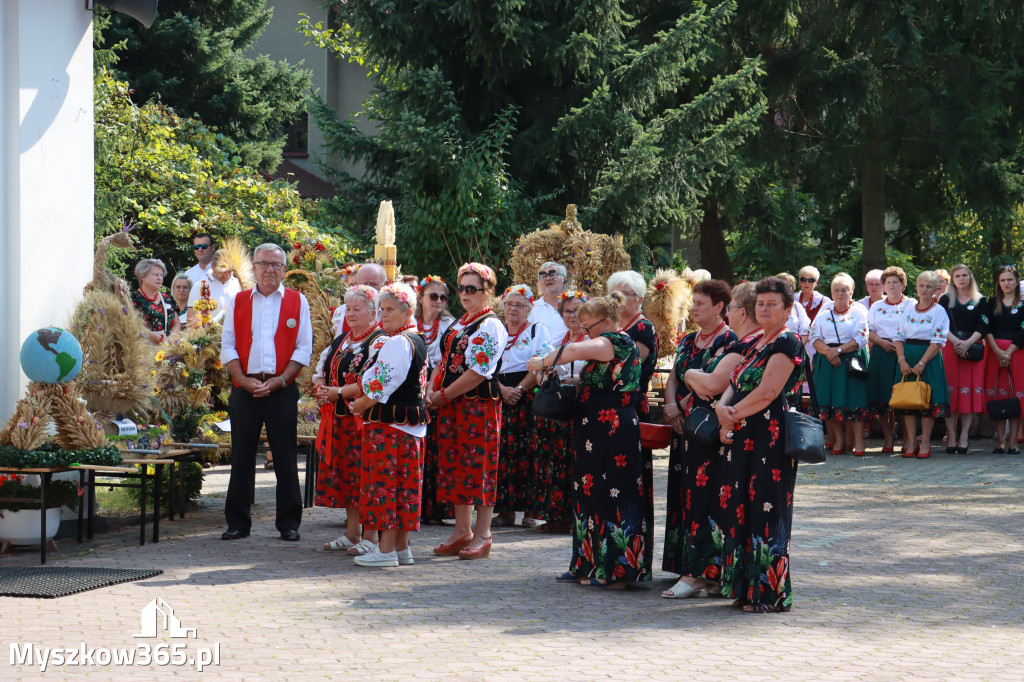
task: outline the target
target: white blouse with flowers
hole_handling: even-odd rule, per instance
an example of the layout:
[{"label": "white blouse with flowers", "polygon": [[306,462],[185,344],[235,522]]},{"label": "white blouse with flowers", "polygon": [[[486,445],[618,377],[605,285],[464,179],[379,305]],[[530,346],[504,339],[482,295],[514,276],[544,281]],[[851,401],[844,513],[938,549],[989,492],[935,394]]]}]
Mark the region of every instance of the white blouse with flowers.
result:
[{"label": "white blouse with flowers", "polygon": [[[376,360],[362,375],[361,386],[365,395],[380,403],[387,403],[388,399],[405,381],[412,366],[414,349],[410,341],[403,334],[392,337],[384,337],[386,342],[376,355]],[[427,429],[426,423],[413,426],[392,423],[384,425],[397,429],[417,438],[425,437]]]},{"label": "white blouse with flowers", "polygon": [[896,331],[893,337],[893,341],[921,340],[926,341],[941,347],[945,345],[949,331],[949,319],[945,309],[934,303],[929,309],[923,312],[918,311],[916,306],[909,306],[899,319]]},{"label": "white blouse with flowers", "polygon": [[[508,339],[508,333],[500,319],[495,316],[483,320],[474,333],[469,337],[464,356],[465,365],[467,369],[475,372],[488,380],[492,378],[503,353]],[[455,333],[466,327],[457,319],[450,327]]]},{"label": "white blouse with flowers", "polygon": [[889,304],[887,299],[883,298],[872,305],[868,315],[868,323],[869,329],[883,339],[894,340],[899,320],[907,310],[912,309],[918,302],[913,298],[904,296],[901,301],[893,305]]},{"label": "white blouse with flowers", "polygon": [[[427,351],[428,363],[430,367],[435,367],[440,363],[442,355],[441,340],[446,330],[453,324],[454,320],[451,316],[447,316],[438,319],[438,328],[435,336],[427,342]],[[425,341],[433,326],[431,325],[423,332]]]},{"label": "white blouse with flowers", "polygon": [[[368,351],[371,362],[389,339],[386,334],[380,336],[371,343]],[[323,350],[318,359],[312,379],[313,380],[324,377],[324,365],[327,355],[330,350],[330,345]],[[352,348],[362,344],[363,340],[353,343],[346,339],[341,345],[338,352],[343,354]]]},{"label": "white blouse with flowers", "polygon": [[868,343],[868,328],[867,319],[868,311],[858,303],[852,303],[847,311],[842,314],[837,314],[834,307],[834,303],[829,303],[819,314],[811,324],[810,335],[810,341],[820,340],[826,344],[844,344],[852,339],[856,341],[859,347],[863,348]]},{"label": "white blouse with flowers", "polygon": [[544,324],[539,323],[527,323],[527,327],[522,331],[513,344],[513,334],[509,334],[502,357],[501,373],[517,372],[526,371],[526,362],[535,355],[543,354],[544,345],[550,341],[550,335]]}]

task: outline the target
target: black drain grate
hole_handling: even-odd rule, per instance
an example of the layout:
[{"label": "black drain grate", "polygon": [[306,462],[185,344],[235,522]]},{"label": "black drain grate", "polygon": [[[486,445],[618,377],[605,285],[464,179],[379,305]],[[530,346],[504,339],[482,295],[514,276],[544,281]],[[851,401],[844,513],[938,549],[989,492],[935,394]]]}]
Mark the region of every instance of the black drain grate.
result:
[{"label": "black drain grate", "polygon": [[0,596],[44,598],[55,598],[127,582],[150,578],[162,574],[162,570],[134,569],[121,569],[86,567],[13,567],[0,569]]}]

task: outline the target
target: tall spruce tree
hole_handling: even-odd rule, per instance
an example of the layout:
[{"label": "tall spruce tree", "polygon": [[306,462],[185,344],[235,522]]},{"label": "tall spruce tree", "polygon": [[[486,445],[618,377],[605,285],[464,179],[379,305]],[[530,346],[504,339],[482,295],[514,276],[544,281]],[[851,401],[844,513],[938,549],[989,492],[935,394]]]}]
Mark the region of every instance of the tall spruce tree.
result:
[{"label": "tall spruce tree", "polygon": [[278,165],[285,140],[285,126],[304,113],[303,99],[310,83],[309,73],[284,61],[275,62],[264,56],[249,58],[245,54],[266,28],[272,13],[263,0],[161,0],[157,19],[149,30],[124,15],[113,15],[105,36],[107,43],[122,43],[115,69],[116,77],[131,83],[136,103],[144,103],[154,96],[186,116],[195,115],[236,142],[243,163],[270,171]]},{"label": "tall spruce tree", "polygon": [[736,9],[735,1],[695,4],[668,1],[588,0],[581,2],[526,3],[521,0],[394,0],[388,3],[340,2],[335,5],[340,20],[338,26],[307,25],[307,34],[322,46],[369,66],[377,90],[358,117],[375,124],[376,131],[366,135],[353,120],[338,121],[322,101],[312,108],[336,155],[365,164],[366,177],[337,176],[345,190],[333,205],[345,219],[368,224],[377,200],[386,196],[395,200],[403,262],[417,272],[450,270],[464,259],[482,258],[503,267],[515,237],[562,213],[566,203],[578,203],[586,228],[624,234],[637,268],[651,267],[657,259],[651,248],[668,239],[673,226],[692,230],[702,216],[702,200],[718,178],[728,174],[736,150],[757,127],[763,108],[758,89],[758,60],[740,60],[721,69],[719,42]]}]

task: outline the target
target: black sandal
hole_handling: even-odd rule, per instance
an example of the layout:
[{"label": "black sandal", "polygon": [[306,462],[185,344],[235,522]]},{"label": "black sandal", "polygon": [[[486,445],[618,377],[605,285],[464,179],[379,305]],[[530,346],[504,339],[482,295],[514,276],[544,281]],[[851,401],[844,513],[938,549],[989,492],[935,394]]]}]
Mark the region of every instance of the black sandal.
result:
[{"label": "black sandal", "polygon": [[789,612],[792,608],[789,606],[777,606],[772,604],[760,603],[755,604],[747,604],[742,607],[743,613],[755,613],[759,614],[770,613],[782,613]]}]

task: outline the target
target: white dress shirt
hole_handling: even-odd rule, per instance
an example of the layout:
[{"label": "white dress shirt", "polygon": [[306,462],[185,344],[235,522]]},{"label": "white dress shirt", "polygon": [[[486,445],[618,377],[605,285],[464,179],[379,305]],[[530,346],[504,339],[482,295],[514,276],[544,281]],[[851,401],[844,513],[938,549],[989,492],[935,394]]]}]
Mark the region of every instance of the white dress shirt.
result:
[{"label": "white dress shirt", "polygon": [[197,283],[201,278],[207,277],[213,280],[212,265],[212,261],[204,268],[198,264],[193,265],[190,269],[186,271],[186,274],[193,285]]},{"label": "white dress shirt", "polygon": [[534,302],[533,307],[528,318],[529,322],[539,322],[543,324],[548,332],[550,337],[557,338],[561,338],[566,333],[568,329],[557,309],[557,305],[553,306],[541,297]]},{"label": "white dress shirt", "polygon": [[[284,293],[283,284],[268,296],[264,296],[256,289],[246,291],[242,296],[252,296],[252,344],[245,370],[247,374],[276,374],[277,368],[276,349],[274,339],[277,332],[279,319]],[[300,293],[300,317],[294,350],[290,358],[304,366],[309,365],[312,349],[313,337],[309,305],[305,296]],[[239,359],[236,343],[233,308],[226,314],[222,335],[221,363],[226,365],[233,360]]]},{"label": "white dress shirt", "polygon": [[231,308],[231,304],[235,296],[242,291],[239,281],[233,274],[227,282],[223,284],[212,275],[202,278],[193,284],[188,301],[188,309],[193,308],[194,303],[201,298],[201,291],[202,281],[206,281],[210,289],[210,299],[218,304],[216,308],[210,312],[212,321],[219,322],[225,317],[227,311]]}]

